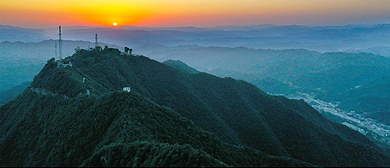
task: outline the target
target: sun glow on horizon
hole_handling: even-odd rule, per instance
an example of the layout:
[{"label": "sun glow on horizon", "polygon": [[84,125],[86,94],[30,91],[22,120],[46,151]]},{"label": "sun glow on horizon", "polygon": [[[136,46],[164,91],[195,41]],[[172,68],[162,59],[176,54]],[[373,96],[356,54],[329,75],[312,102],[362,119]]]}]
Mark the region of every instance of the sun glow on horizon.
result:
[{"label": "sun glow on horizon", "polygon": [[[314,25],[337,24],[346,24],[390,21],[390,1],[378,0],[345,0],[341,1],[337,0],[260,0],[215,0],[211,1],[203,0],[149,0],[151,1],[137,0],[128,1],[122,0],[112,0],[108,1],[104,0],[70,0],[64,1],[42,0],[35,0],[33,4],[30,0],[1,0],[0,24],[39,27],[59,25],[72,26],[110,26],[118,27],[118,22],[122,26],[130,25],[135,26],[150,26],[154,27],[165,26],[197,26],[202,27],[232,25],[283,24]],[[117,26],[113,25],[113,19],[117,24]]]},{"label": "sun glow on horizon", "polygon": [[114,27],[117,27],[118,25],[115,21],[113,24]]}]

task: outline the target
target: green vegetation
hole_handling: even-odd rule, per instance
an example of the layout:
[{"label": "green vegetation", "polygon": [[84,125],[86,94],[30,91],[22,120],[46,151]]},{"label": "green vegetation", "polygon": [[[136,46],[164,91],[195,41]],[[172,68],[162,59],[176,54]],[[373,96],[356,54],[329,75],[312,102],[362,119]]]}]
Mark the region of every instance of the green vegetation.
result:
[{"label": "green vegetation", "polygon": [[[5,58],[0,56],[0,91],[4,91],[25,83],[27,82],[31,82],[33,80],[34,76],[38,74],[44,65],[45,65],[46,61],[36,60],[31,60],[24,58],[25,59]],[[1,46],[0,49],[1,51]]]},{"label": "green vegetation", "polygon": [[382,56],[364,53],[346,53],[342,52],[328,53],[321,53],[309,51],[301,49],[293,50],[258,50],[240,47],[236,48],[212,47],[186,46],[182,46],[174,48],[165,48],[154,52],[159,60],[176,59],[180,60],[199,70],[211,73],[215,75],[224,77],[227,76],[247,81],[257,86],[262,90],[270,93],[287,95],[302,92],[312,94],[317,98],[331,102],[340,102],[340,107],[346,110],[356,111],[367,117],[371,117],[384,123],[389,125],[390,111],[389,101],[390,97],[390,59]]},{"label": "green vegetation", "polygon": [[168,61],[164,61],[163,64],[167,65],[176,69],[185,73],[195,74],[200,73],[200,72],[193,68],[178,60],[174,61],[176,60],[166,60]]},{"label": "green vegetation", "polygon": [[9,101],[21,94],[26,88],[30,86],[31,82],[27,82],[20,85],[18,85],[8,90],[0,91],[0,105],[4,104]]},{"label": "green vegetation", "polygon": [[[121,93],[115,92],[99,97],[78,96],[72,99],[65,99],[61,96],[45,96],[26,90],[23,97],[15,100],[11,103],[1,107],[1,111],[15,111],[19,113],[1,113],[2,123],[0,147],[1,158],[0,164],[4,166],[78,166],[82,164],[86,166],[124,166],[128,165],[145,166],[166,166],[170,164],[178,166],[263,166],[270,165],[293,166],[302,166],[310,164],[287,158],[273,157],[252,149],[235,147],[221,141],[214,135],[201,129],[188,120],[182,117],[177,113],[150,102],[136,93]],[[11,104],[21,104],[17,107]],[[15,116],[22,116],[17,120]],[[103,156],[105,161],[100,160]],[[17,109],[22,106],[26,108]]]},{"label": "green vegetation", "polygon": [[[52,58],[34,79],[33,83],[23,94],[0,108],[0,165],[15,166],[124,166],[132,165],[139,166],[264,166],[311,166],[307,162],[322,166],[390,166],[390,158],[364,136],[342,125],[330,122],[307,104],[302,101],[289,100],[283,97],[275,97],[268,95],[249,83],[228,78],[220,78],[204,73],[186,73],[143,56],[138,57],[121,54],[117,49],[106,48],[101,51],[90,51],[82,50],[63,60],[65,64],[71,62],[73,67],[57,67],[57,63]],[[124,87],[131,87],[131,93],[118,92]],[[86,94],[87,89],[91,91],[91,95]]]}]

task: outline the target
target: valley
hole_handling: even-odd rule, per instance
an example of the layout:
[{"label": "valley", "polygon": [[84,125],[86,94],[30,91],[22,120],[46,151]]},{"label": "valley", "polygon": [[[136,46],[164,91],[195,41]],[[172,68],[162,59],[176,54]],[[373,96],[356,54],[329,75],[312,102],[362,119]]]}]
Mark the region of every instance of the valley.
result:
[{"label": "valley", "polygon": [[365,117],[360,114],[353,111],[346,111],[339,108],[338,103],[333,102],[329,102],[315,98],[316,97],[307,93],[298,93],[296,94],[282,95],[289,98],[294,99],[302,99],[313,107],[317,110],[327,118],[335,122],[337,122],[347,126],[352,129],[357,131],[373,140],[378,143],[386,144],[390,149],[390,126],[387,125],[370,118]]}]

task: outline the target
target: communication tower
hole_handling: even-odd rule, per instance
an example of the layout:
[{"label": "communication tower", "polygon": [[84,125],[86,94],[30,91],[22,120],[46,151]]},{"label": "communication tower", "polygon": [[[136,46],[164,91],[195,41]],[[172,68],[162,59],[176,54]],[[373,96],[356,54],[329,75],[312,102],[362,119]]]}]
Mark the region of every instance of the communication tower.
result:
[{"label": "communication tower", "polygon": [[55,41],[55,56],[56,60],[58,56],[57,49],[57,41]]},{"label": "communication tower", "polygon": [[62,37],[61,39],[62,34],[61,30],[61,26],[59,26],[59,42],[58,40],[59,46],[59,56],[61,60],[62,58]]},{"label": "communication tower", "polygon": [[96,32],[95,37],[95,47],[98,47],[98,36]]}]

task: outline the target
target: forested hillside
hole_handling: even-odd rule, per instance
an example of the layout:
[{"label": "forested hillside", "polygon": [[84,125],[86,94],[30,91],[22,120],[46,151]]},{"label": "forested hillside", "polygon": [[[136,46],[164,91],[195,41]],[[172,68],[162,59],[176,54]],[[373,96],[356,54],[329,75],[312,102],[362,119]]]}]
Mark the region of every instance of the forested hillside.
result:
[{"label": "forested hillside", "polygon": [[176,60],[166,60],[168,61],[164,61],[163,64],[167,65],[176,69],[185,73],[191,73],[193,74],[200,73],[200,72],[193,68],[178,60],[174,61]]},{"label": "forested hillside", "polygon": [[[36,77],[30,87],[24,91],[22,95],[0,108],[0,141],[1,165],[18,166],[43,166],[47,165],[66,166],[115,166],[191,166],[303,166],[309,163],[321,166],[390,166],[390,158],[364,136],[343,125],[330,122],[302,100],[290,100],[283,97],[270,96],[249,83],[229,78],[221,78],[205,73],[183,73],[182,69],[168,66],[143,56],[134,56],[125,54],[116,49],[106,48],[101,51],[96,50],[90,51],[82,50],[63,60],[64,65],[72,62],[72,66],[60,66],[52,58]],[[131,87],[131,93],[121,93],[122,87]]]},{"label": "forested hillside", "polygon": [[390,59],[382,56],[364,53],[345,53],[341,52],[329,53],[321,53],[299,49],[295,50],[260,50],[241,47],[237,48],[209,47],[190,46],[179,46],[181,47],[159,49],[150,53],[155,58],[161,61],[172,59],[178,59],[201,71],[207,72],[219,76],[228,76],[247,81],[255,85],[264,91],[275,94],[290,94],[300,92],[312,94],[317,98],[331,102],[339,102],[341,108],[358,112],[363,115],[379,120],[386,124],[390,124],[388,118],[390,118],[390,108],[387,103],[390,98],[389,92],[390,78]]},{"label": "forested hillside", "polygon": [[[296,166],[309,166],[311,165],[292,159],[280,157],[273,157],[256,150],[229,145],[223,142],[209,132],[204,131],[172,110],[157,105],[147,100],[137,93],[127,93],[113,92],[101,97],[87,96],[81,96],[71,99],[66,99],[62,96],[46,96],[27,90],[22,97],[0,108],[2,121],[0,152],[1,156],[0,163],[4,166],[103,166],[225,166]],[[17,111],[17,113],[3,113],[6,111]],[[20,104],[17,108],[14,104]],[[25,109],[17,109],[23,106]],[[17,116],[22,118],[16,120]]]},{"label": "forested hillside", "polygon": [[18,85],[8,90],[0,91],[0,105],[4,104],[21,94],[27,87],[29,87],[31,82],[27,82],[20,85]]}]

